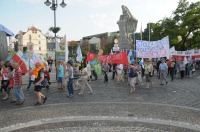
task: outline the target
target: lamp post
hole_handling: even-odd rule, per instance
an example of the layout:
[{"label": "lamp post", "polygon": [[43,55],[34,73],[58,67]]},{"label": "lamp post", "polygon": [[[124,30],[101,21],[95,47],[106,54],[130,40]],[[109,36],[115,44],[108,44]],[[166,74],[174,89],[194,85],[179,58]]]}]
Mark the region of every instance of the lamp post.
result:
[{"label": "lamp post", "polygon": [[[53,27],[52,31],[55,35],[55,67],[56,65],[56,33],[60,30],[57,26],[56,28],[56,12],[58,5],[58,4],[57,0],[52,0],[52,2],[51,2],[48,0],[45,2],[43,3],[47,6],[50,6],[50,9],[54,11],[54,29]],[[61,1],[63,2],[59,5],[63,8],[68,4],[65,4],[64,0]],[[56,73],[56,77],[57,79],[57,75]],[[57,74],[57,69],[56,72]]]},{"label": "lamp post", "polygon": [[[45,2],[43,3],[47,6],[50,6],[50,10],[51,8],[54,12],[54,29],[53,27],[52,31],[55,35],[55,48],[56,46],[56,34],[59,30],[57,26],[56,28],[56,10],[58,6],[58,4],[57,0],[52,0],[52,2],[51,2],[48,0]],[[61,1],[63,2],[59,5],[63,8],[68,4],[65,4],[64,0]]]}]

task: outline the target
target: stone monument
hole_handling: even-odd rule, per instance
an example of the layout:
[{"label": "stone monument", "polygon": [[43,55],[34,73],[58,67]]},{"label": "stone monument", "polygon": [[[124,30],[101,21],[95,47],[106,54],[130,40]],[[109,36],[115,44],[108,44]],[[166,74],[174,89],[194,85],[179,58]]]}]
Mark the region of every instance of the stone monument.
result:
[{"label": "stone monument", "polygon": [[122,5],[122,15],[120,15],[120,18],[118,22],[117,23],[119,27],[120,36],[119,37],[119,44],[120,50],[129,49],[131,49],[133,44],[132,43],[132,39],[129,35],[131,32],[131,34],[135,32],[137,27],[137,24],[138,20],[134,17],[132,15],[129,10],[126,6]]}]

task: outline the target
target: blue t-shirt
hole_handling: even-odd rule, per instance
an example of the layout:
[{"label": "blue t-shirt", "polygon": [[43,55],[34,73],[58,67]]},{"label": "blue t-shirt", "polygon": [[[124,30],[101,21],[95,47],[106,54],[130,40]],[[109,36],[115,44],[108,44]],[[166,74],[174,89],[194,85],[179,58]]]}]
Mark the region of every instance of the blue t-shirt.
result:
[{"label": "blue t-shirt", "polygon": [[61,65],[59,65],[58,68],[58,77],[64,77],[64,67]]}]

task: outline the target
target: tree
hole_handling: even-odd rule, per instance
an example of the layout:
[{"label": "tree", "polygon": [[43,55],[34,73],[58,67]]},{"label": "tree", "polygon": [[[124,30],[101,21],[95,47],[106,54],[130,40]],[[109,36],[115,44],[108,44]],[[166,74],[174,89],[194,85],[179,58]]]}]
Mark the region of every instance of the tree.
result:
[{"label": "tree", "polygon": [[[200,36],[199,38],[200,32],[200,6],[200,2],[193,3],[189,4],[190,3],[186,0],[180,0],[176,9],[172,14],[172,16],[168,18],[167,17],[155,23],[150,23],[151,31],[151,35],[150,33],[151,40],[158,40],[166,36],[169,36],[171,46],[175,46],[177,50],[185,50],[200,47]],[[144,40],[148,40],[149,23],[148,25],[147,23],[147,28],[144,30],[143,37]]]},{"label": "tree", "polygon": [[89,41],[83,41],[81,46],[82,54],[83,56],[87,56],[87,54],[89,51]]},{"label": "tree", "polygon": [[197,36],[200,29],[200,2],[193,3],[189,4],[190,3],[186,0],[180,0],[177,8],[174,12],[173,14],[174,16],[173,20],[175,20],[176,24],[178,27],[177,32],[178,30],[179,34],[182,38],[182,39],[180,42],[180,50],[184,50],[189,49],[195,45],[197,41],[198,42],[200,42],[196,39],[198,39],[198,36]]},{"label": "tree", "polygon": [[76,53],[76,50],[79,44],[75,41],[70,41],[68,44],[69,56],[71,57],[75,57]]}]

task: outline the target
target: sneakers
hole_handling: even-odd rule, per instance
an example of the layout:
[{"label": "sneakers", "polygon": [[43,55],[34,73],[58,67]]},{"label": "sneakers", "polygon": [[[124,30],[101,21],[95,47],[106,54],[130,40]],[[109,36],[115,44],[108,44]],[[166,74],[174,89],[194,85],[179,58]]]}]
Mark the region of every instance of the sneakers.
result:
[{"label": "sneakers", "polygon": [[43,103],[45,103],[47,99],[47,97],[43,98]]},{"label": "sneakers", "polygon": [[93,94],[93,91],[89,91],[88,94]]},{"label": "sneakers", "polygon": [[73,94],[69,94],[71,95],[67,95],[67,98],[71,98],[75,95]]},{"label": "sneakers", "polygon": [[8,95],[6,93],[6,96],[3,98],[1,99],[6,100],[8,99]]},{"label": "sneakers", "polygon": [[11,100],[10,103],[16,103],[18,101],[14,100]]},{"label": "sneakers", "polygon": [[15,105],[22,105],[24,102],[25,101],[17,101]]},{"label": "sneakers", "polygon": [[43,105],[41,103],[37,102],[33,105],[36,106]]},{"label": "sneakers", "polygon": [[61,91],[61,88],[58,88],[57,91]]}]

